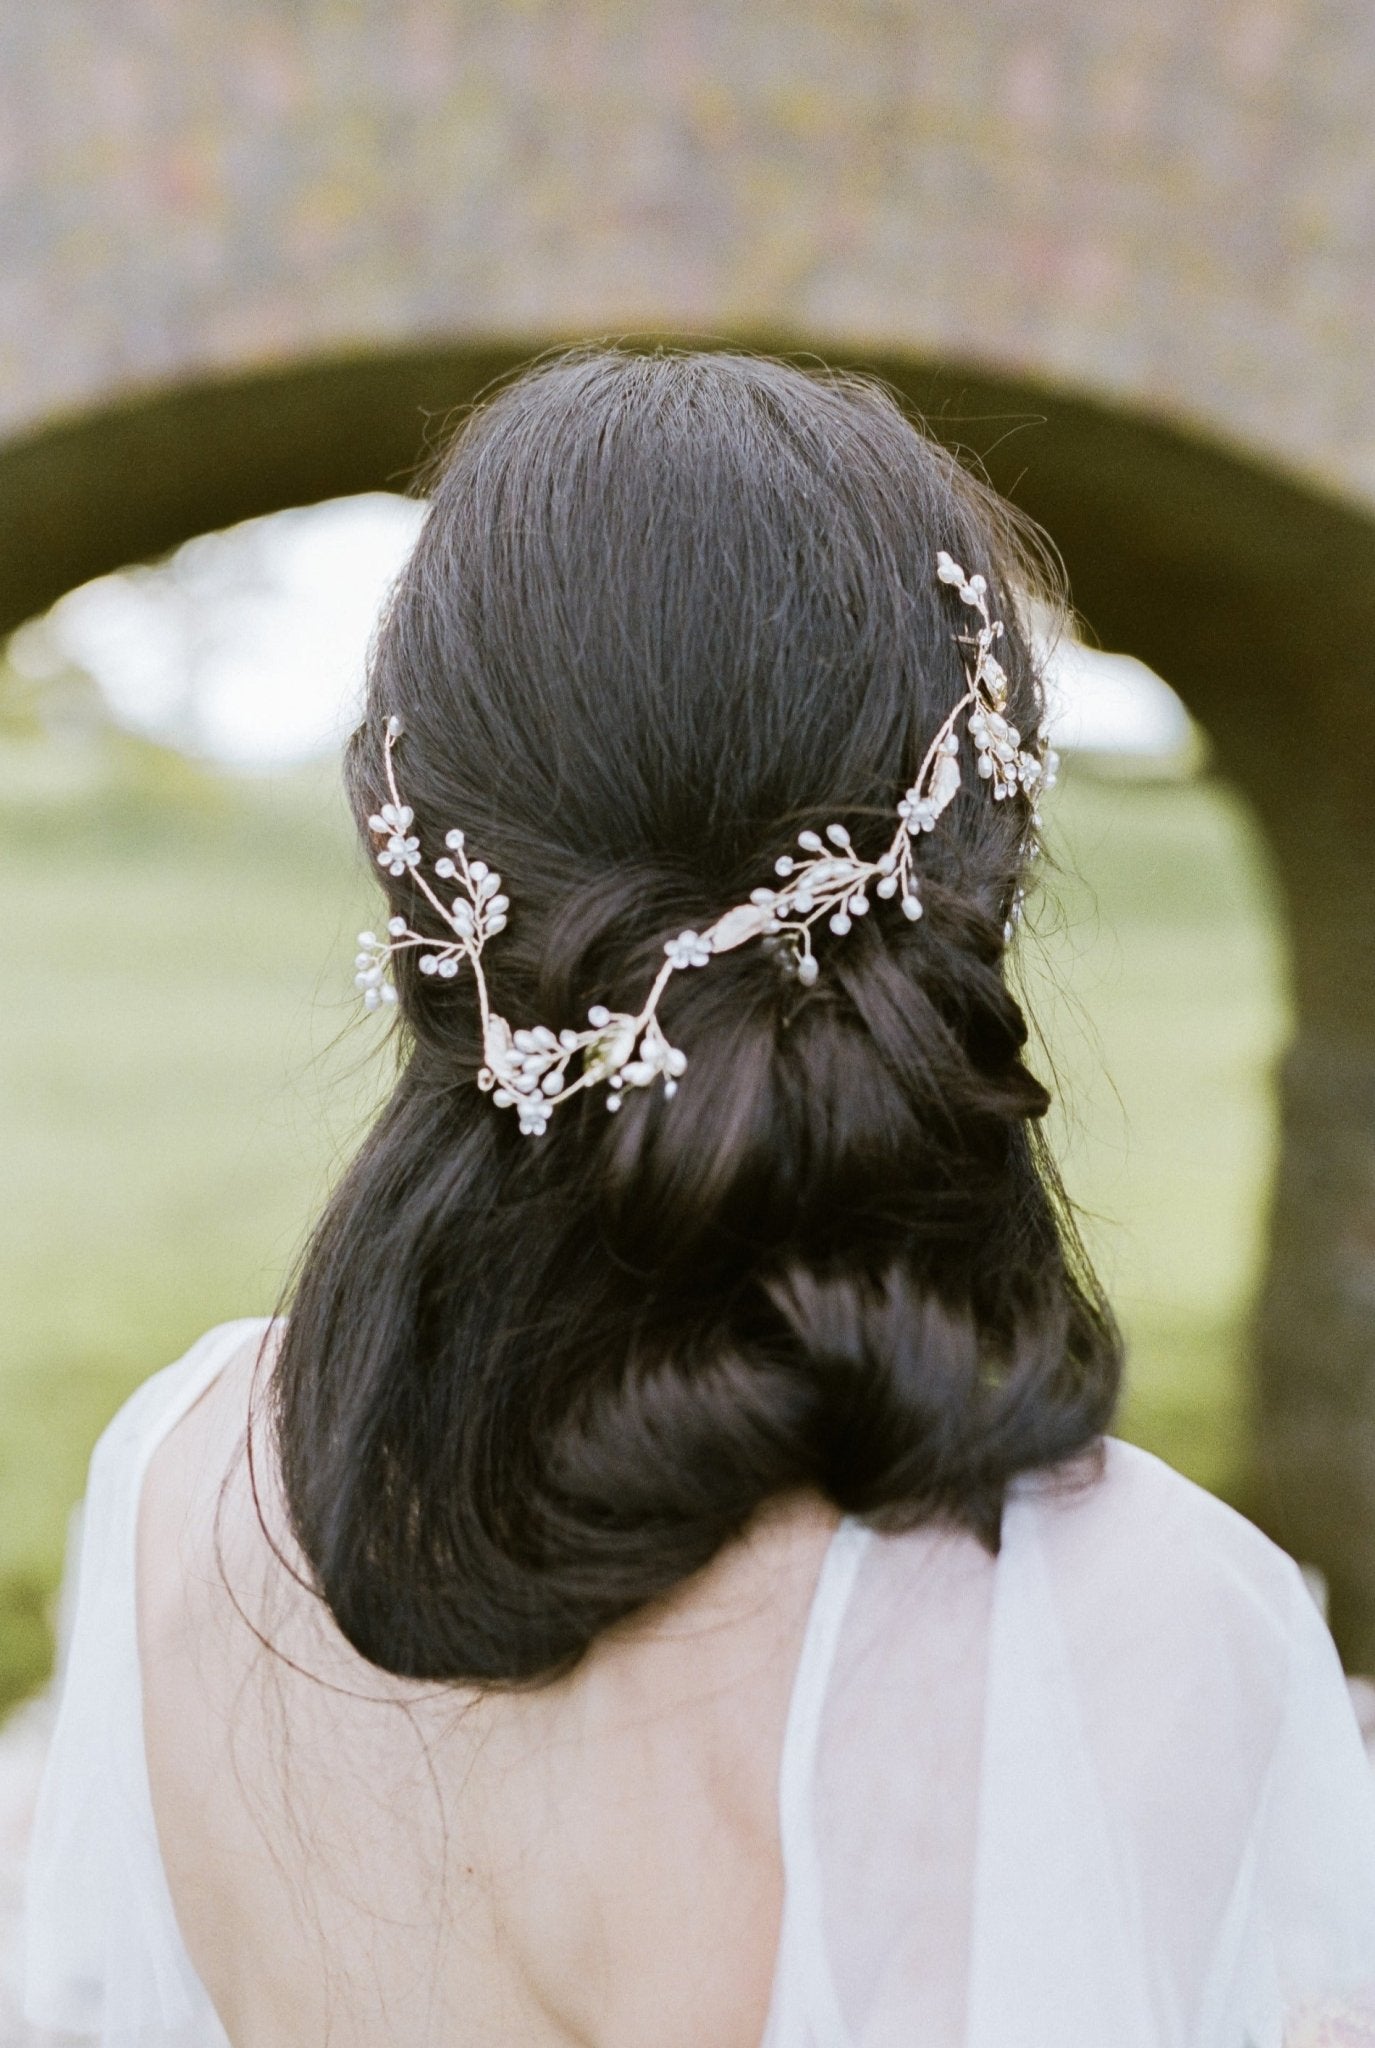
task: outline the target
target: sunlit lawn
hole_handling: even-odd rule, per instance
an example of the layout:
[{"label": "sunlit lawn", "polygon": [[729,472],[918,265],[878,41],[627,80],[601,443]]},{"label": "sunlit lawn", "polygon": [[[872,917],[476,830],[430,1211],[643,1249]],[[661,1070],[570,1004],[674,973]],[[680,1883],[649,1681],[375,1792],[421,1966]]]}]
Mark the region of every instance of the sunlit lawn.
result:
[{"label": "sunlit lawn", "polygon": [[1270,1077],[1288,1030],[1285,960],[1268,877],[1247,813],[1229,791],[1213,782],[1148,786],[1069,779],[1057,793],[1058,911],[1043,908],[1044,942],[1028,948],[1023,969],[1064,1087],[1055,1122],[1056,1145],[1098,1267],[1127,1330],[1130,1368],[1123,1430],[1219,1492],[1235,1489],[1246,1457],[1246,1322],[1260,1273],[1276,1129]]},{"label": "sunlit lawn", "polygon": [[[370,1030],[353,1024],[351,936],[374,909],[327,773],[253,784],[208,776],[130,747],[70,758],[49,745],[9,743],[0,787],[0,883],[8,979],[0,1009],[0,1309],[0,1706],[40,1680],[49,1659],[48,1617],[70,1511],[95,1434],[132,1385],[216,1321],[273,1307],[311,1211],[363,1123],[380,1075]],[[1056,796],[1060,912],[1042,909],[1024,970],[1045,1015],[1071,1108],[1062,1136],[1069,1184],[1092,1213],[1090,1234],[1133,1341],[1132,1391],[1124,1427],[1207,1483],[1226,1490],[1243,1456],[1242,1322],[1255,1269],[1272,1134],[1265,1076],[1282,1028],[1277,947],[1245,822],[1216,787],[1107,785],[1071,775]]]}]

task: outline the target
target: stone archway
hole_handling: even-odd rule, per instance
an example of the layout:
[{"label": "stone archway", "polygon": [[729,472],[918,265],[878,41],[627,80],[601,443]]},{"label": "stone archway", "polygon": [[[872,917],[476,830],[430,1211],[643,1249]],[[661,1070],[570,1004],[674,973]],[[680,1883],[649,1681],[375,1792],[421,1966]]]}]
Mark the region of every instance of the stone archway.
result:
[{"label": "stone archway", "polygon": [[[1350,1664],[1375,1667],[1375,806],[1368,763],[1375,757],[1375,517],[1236,454],[1122,409],[1017,382],[934,371],[893,356],[869,358],[951,441],[985,455],[992,478],[1046,525],[1064,554],[1079,607],[1106,644],[1130,647],[1166,674],[1212,735],[1227,773],[1248,797],[1271,844],[1289,921],[1298,1031],[1283,1074],[1283,1151],[1256,1359],[1261,1434],[1248,1505],[1285,1545],[1327,1572],[1334,1626]],[[403,488],[453,412],[531,351],[495,342],[299,364],[277,373],[187,385],[101,411],[0,448],[0,626],[15,624],[84,578],[166,549],[193,533],[290,504],[375,487]]]}]

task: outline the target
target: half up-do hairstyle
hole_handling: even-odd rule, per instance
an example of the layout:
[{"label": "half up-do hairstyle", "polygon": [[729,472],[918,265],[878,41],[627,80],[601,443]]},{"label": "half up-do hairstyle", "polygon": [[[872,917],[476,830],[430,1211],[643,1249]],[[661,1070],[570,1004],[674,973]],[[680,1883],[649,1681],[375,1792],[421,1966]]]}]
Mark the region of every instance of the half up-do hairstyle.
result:
[{"label": "half up-do hairstyle", "polygon": [[[1036,1133],[1049,1097],[1023,1061],[1028,1029],[1005,977],[1007,932],[1033,836],[1029,797],[992,802],[962,734],[963,788],[916,850],[925,915],[913,924],[882,902],[841,938],[818,927],[819,979],[805,987],[757,943],[670,978],[659,1013],[689,1062],[677,1094],[628,1088],[618,1115],[590,1088],[531,1138],[475,1085],[483,1054],[471,976],[422,978],[408,953],[396,963],[402,1060],[395,1090],[328,1207],[306,1256],[271,1386],[272,1418],[291,1519],[318,1589],[346,1637],[373,1663],[411,1677],[492,1684],[532,1682],[570,1668],[600,1632],[698,1571],[772,1496],[806,1488],[883,1528],[953,1519],[996,1548],[1007,1482],[1095,1447],[1116,1401],[1120,1348]],[[801,829],[841,820],[866,858],[888,843],[899,798],[965,684],[958,634],[970,616],[934,574],[938,548],[987,577],[1014,724],[1035,733],[1042,709],[1026,619],[1046,581],[1041,554],[1004,503],[909,421],[879,385],[736,354],[587,350],[541,363],[475,410],[436,472],[426,523],[380,627],[346,776],[361,834],[386,795],[382,735],[400,717],[405,798],[427,852],[455,825],[504,879],[510,924],[483,957],[496,1007],[514,1022],[582,1029],[591,1004],[634,1010],[680,929],[701,929],[768,878]],[[427,912],[408,873],[382,876],[390,912],[424,928]]]}]

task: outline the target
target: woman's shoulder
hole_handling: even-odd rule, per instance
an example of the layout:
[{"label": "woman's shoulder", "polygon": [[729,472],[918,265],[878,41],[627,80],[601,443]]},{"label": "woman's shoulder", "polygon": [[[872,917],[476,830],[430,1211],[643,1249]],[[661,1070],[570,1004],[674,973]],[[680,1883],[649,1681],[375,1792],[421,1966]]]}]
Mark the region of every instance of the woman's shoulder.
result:
[{"label": "woman's shoulder", "polygon": [[[219,1326],[207,1333],[180,1361],[155,1376],[131,1401],[128,1427],[139,1448],[134,1460],[138,1498],[139,1576],[147,1643],[156,1635],[159,1614],[181,1627],[197,1597],[219,1584],[221,1563],[242,1550],[246,1536],[260,1531],[259,1514],[269,1497],[275,1501],[274,1467],[255,1419],[260,1414],[265,1374],[270,1374],[282,1323],[269,1318],[251,1318]],[[147,1390],[149,1410],[140,1417],[135,1405]],[[251,1462],[246,1458],[251,1430],[253,1442]]]},{"label": "woman's shoulder", "polygon": [[1188,1660],[1240,1659],[1270,1683],[1281,1682],[1295,1641],[1326,1630],[1298,1563],[1246,1516],[1151,1452],[1109,1436],[1076,1459],[1019,1474],[1009,1489],[996,1559],[967,1531],[924,1526],[882,1538],[861,1576],[874,1605],[886,1598],[894,1615],[922,1613],[938,1581],[944,1612],[983,1609],[996,1632],[1021,1634],[1038,1615],[1056,1634],[1119,1658],[1122,1669],[1172,1653]]},{"label": "woman's shoulder", "polygon": [[1268,1666],[1277,1676],[1295,1639],[1322,1626],[1315,1602],[1296,1561],[1245,1515],[1159,1457],[1122,1439],[1108,1437],[1093,1465],[1079,1473],[1037,1473],[1018,1483],[1006,1532],[1010,1542],[1032,1543],[1060,1606],[1113,1641],[1188,1642],[1192,1654],[1225,1642],[1233,1653]]},{"label": "woman's shoulder", "polygon": [[98,1484],[129,1465],[140,1467],[160,1442],[234,1362],[256,1358],[275,1325],[271,1316],[235,1319],[210,1328],[175,1361],[151,1372],[118,1408],[98,1438],[91,1459],[91,1483]]},{"label": "woman's shoulder", "polygon": [[1238,1509],[1155,1454],[1121,1438],[1104,1439],[1101,1505],[1103,1515],[1154,1553],[1180,1552],[1184,1557],[1210,1563],[1257,1587],[1282,1589],[1286,1597],[1296,1588],[1304,1590],[1298,1564],[1285,1550]]}]

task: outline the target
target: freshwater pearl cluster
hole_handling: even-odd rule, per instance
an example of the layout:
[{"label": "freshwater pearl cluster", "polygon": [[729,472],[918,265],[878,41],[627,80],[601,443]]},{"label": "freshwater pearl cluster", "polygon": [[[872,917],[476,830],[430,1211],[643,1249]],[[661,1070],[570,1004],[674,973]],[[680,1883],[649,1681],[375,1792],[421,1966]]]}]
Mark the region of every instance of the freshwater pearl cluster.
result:
[{"label": "freshwater pearl cluster", "polygon": [[[473,969],[481,1016],[484,1061],[476,1080],[499,1108],[514,1108],[521,1131],[538,1136],[559,1104],[593,1085],[605,1085],[607,1110],[618,1111],[626,1088],[642,1088],[661,1078],[665,1096],[673,1096],[687,1064],[685,1053],[669,1043],[656,1017],[659,1000],[671,975],[704,967],[714,957],[757,938],[767,941],[804,988],[815,984],[820,967],[811,946],[811,927],[824,917],[833,935],[842,936],[871,909],[871,899],[897,900],[909,921],[924,913],[912,856],[914,839],[931,831],[962,785],[957,722],[965,712],[979,776],[1000,802],[1020,792],[1032,803],[1031,830],[1039,828],[1038,797],[1054,780],[1056,758],[1041,731],[1030,748],[1007,718],[1007,677],[994,652],[1005,628],[989,615],[987,579],[970,575],[943,549],[936,557],[936,574],[981,621],[973,633],[954,636],[974,657],[965,661],[966,690],[936,731],[913,784],[898,803],[898,824],[888,847],[872,862],[860,858],[844,825],[798,833],[799,854],[782,853],[775,862],[776,887],[760,887],[702,931],[684,930],[664,944],[665,957],[641,1008],[633,1014],[593,1005],[586,1029],[513,1028],[492,1009],[481,957],[485,944],[505,927],[510,906],[498,873],[468,854],[462,831],[446,833],[446,850],[427,877],[412,810],[400,796],[393,754],[403,729],[395,716],[386,723],[384,757],[389,797],[368,824],[381,843],[377,863],[395,879],[407,874],[446,930],[439,940],[416,931],[401,915],[390,918],[385,939],[370,931],[360,933],[355,980],[369,1011],[396,1004],[389,964],[398,954],[415,949],[419,973],[450,981],[466,960]],[[459,885],[447,903],[435,883]]]}]

